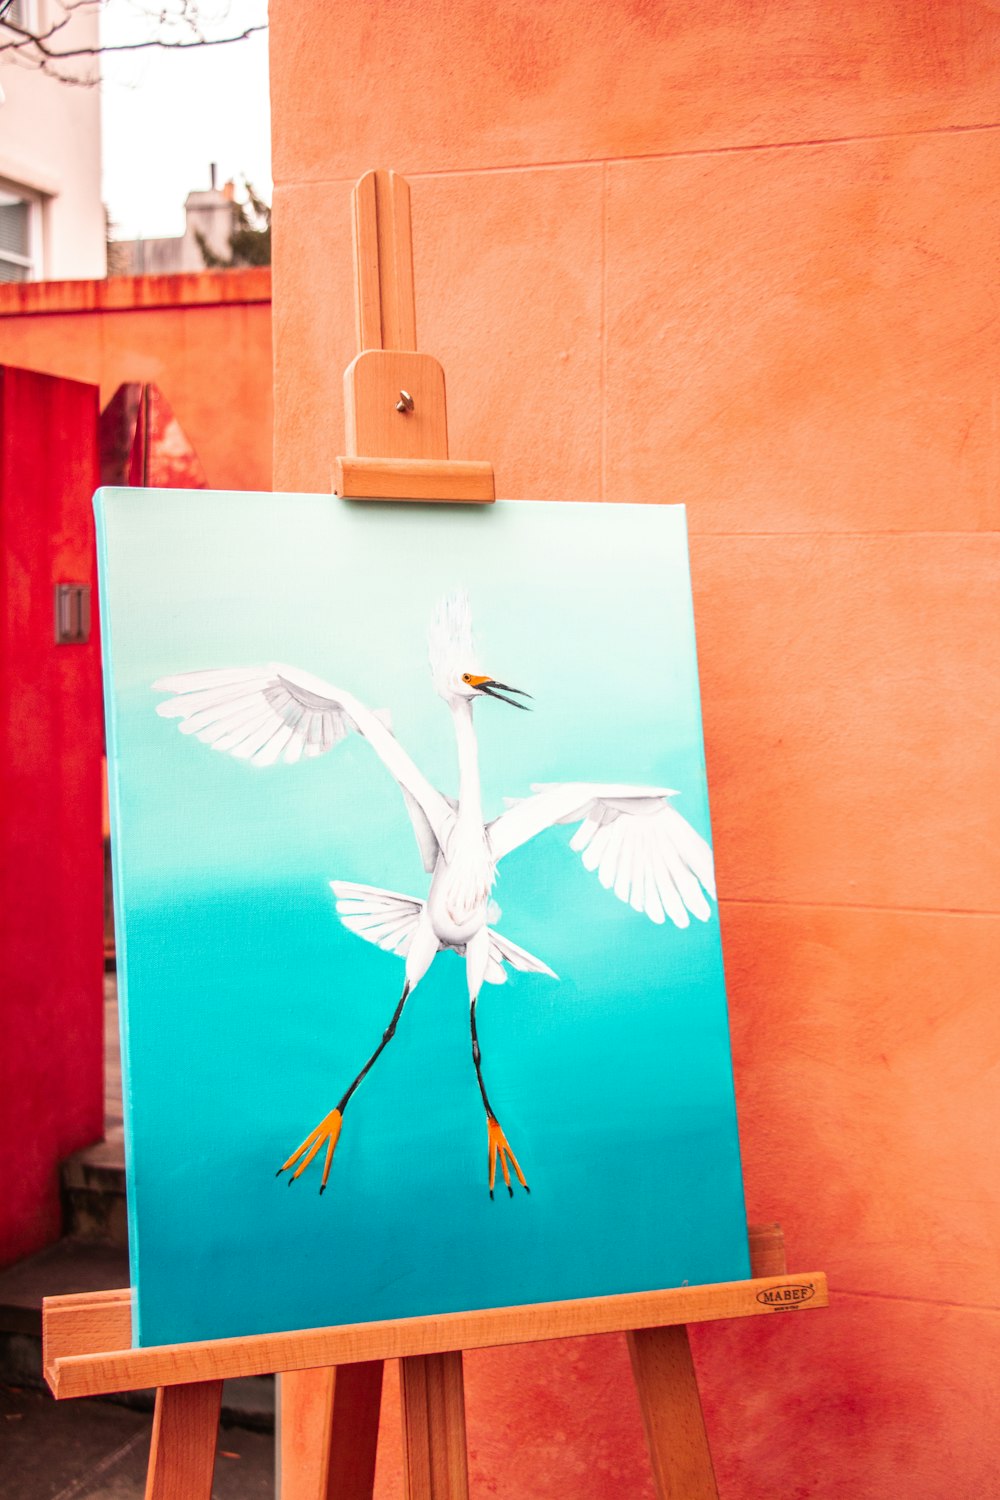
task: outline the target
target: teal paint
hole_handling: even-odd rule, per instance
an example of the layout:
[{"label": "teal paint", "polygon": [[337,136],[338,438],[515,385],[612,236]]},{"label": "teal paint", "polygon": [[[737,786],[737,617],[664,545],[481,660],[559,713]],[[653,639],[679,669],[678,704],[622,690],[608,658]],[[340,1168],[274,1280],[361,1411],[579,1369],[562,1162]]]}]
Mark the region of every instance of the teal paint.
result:
[{"label": "teal paint", "polygon": [[274,1171],[331,1107],[377,1043],[400,995],[404,962],[356,938],[338,920],[328,880],[352,880],[423,898],[429,885],[399,792],[365,741],[353,735],[317,759],[262,769],[213,751],[156,714],[155,680],[184,671],[287,661],[392,712],[393,732],[436,787],[458,793],[452,718],[430,682],[425,630],[438,598],[467,586],[482,669],[533,694],[531,715],[485,700],[474,708],[487,819],[536,782],[595,780],[676,787],[675,808],[710,837],[683,508],[509,502],[486,508],[349,504],[330,497],[126,490],[97,494],[123,1044],[130,1234],[138,1341],[141,1345],[729,1280],[749,1270],[718,922],[656,926],[615,899],[568,848],[572,827],[552,828],[502,862],[495,891],[501,933],[551,965],[560,980],[520,973],[481,992],[477,1017],[489,1096],[531,1185],[531,1194],[487,1196],[485,1121],[470,1054],[464,962],[442,952],[406,1006],[396,1036],[350,1102],[326,1195],[318,1195],[321,1159],[290,1188]]}]

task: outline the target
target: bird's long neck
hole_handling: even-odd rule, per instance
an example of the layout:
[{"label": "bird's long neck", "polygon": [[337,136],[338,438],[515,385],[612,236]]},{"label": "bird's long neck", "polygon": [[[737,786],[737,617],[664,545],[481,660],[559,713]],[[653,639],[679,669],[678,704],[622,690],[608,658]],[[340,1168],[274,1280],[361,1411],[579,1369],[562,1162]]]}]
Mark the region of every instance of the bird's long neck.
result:
[{"label": "bird's long neck", "polygon": [[452,711],[455,728],[460,778],[459,795],[459,821],[465,823],[477,822],[482,826],[482,810],[477,741],[473,724],[472,703],[465,699],[455,699],[452,704]]}]

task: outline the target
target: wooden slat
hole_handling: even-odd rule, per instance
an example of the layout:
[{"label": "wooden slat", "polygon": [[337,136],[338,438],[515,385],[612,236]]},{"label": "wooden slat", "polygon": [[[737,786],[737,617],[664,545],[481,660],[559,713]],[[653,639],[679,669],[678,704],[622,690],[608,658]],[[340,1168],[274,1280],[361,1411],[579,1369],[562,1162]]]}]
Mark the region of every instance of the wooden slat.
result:
[{"label": "wooden slat", "polygon": [[751,1269],[752,1276],[756,1278],[783,1276],[787,1273],[787,1263],[783,1230],[779,1224],[772,1223],[767,1225],[750,1226],[748,1232]]},{"label": "wooden slat", "polygon": [[278,1425],[279,1469],[278,1500],[326,1500],[333,1397],[336,1369],[328,1368],[285,1372],[278,1379],[279,1421]]},{"label": "wooden slat", "polygon": [[[344,498],[488,503],[496,497],[493,471],[490,463],[452,464],[449,458],[444,372],[437,359],[417,353],[409,187],[404,178],[388,171],[369,172],[357,182],[352,199],[355,251],[355,290],[359,354],[345,372],[345,456],[335,459],[333,491]],[[426,461],[435,461],[440,467],[430,470]]]},{"label": "wooden slat", "polygon": [[[380,459],[448,459],[448,444],[444,371],[437,360],[426,354],[370,349],[358,355],[347,368],[344,379],[345,411],[345,444],[348,456],[359,454]],[[412,410],[397,411],[403,391],[412,399]]]},{"label": "wooden slat", "polygon": [[383,1372],[382,1361],[284,1373],[280,1378],[280,1479],[279,1500],[370,1500],[373,1494]]},{"label": "wooden slat", "polygon": [[[828,1305],[826,1275],[810,1272],[798,1275],[494,1310],[487,1310],[150,1348],[94,1351],[70,1354],[63,1338],[50,1343],[46,1376],[56,1397],[62,1398],[240,1375],[263,1374],[330,1365],[520,1343],[743,1316],[771,1316],[777,1311],[807,1311]],[[49,1299],[44,1304],[43,1319],[58,1321],[60,1298]]]},{"label": "wooden slat", "polygon": [[682,1326],[631,1331],[627,1338],[653,1471],[658,1500],[719,1500],[686,1327]]},{"label": "wooden slat", "polygon": [[51,1384],[50,1372],[55,1361],[62,1357],[131,1350],[131,1291],[126,1290],[69,1295],[44,1299],[43,1322],[43,1369]]},{"label": "wooden slat", "polygon": [[168,1387],[157,1391],[145,1500],[211,1500],[222,1392],[222,1380]]},{"label": "wooden slat", "polygon": [[495,500],[494,474],[491,464],[468,461],[400,460],[353,457],[338,457],[333,465],[333,492],[343,498],[488,504]]},{"label": "wooden slat", "polygon": [[356,317],[359,349],[376,349],[416,350],[416,341],[409,183],[396,173],[380,170],[366,173],[355,186],[352,197],[355,256]]},{"label": "wooden slat", "polygon": [[339,1366],[335,1372],[328,1466],[327,1491],[321,1500],[370,1500],[374,1488],[376,1457],[384,1364],[379,1360]]},{"label": "wooden slat", "polygon": [[462,1354],[455,1352],[404,1358],[401,1362],[401,1387],[406,1489],[408,1500],[468,1500],[468,1483]]}]

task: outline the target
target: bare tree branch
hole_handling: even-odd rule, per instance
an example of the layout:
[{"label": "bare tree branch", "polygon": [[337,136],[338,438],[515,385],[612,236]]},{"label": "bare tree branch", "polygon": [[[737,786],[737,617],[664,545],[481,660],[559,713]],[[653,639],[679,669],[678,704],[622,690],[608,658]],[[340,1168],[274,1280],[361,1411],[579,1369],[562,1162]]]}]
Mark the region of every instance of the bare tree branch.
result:
[{"label": "bare tree branch", "polygon": [[[51,32],[40,38],[24,32],[25,42],[0,44],[0,52],[16,50],[32,44],[47,60],[56,61],[85,56],[101,56],[109,53],[137,51],[152,48],[168,50],[187,50],[192,48],[225,45],[243,40],[254,34],[268,29],[266,23],[247,27],[240,33],[222,38],[209,38],[201,36],[194,40],[185,42],[154,39],[131,43],[114,44],[57,51],[52,51],[45,45]],[[62,21],[52,31],[60,29],[67,22]]]},{"label": "bare tree branch", "polygon": [[75,59],[98,58],[106,54],[126,53],[152,49],[179,51],[197,48],[230,45],[267,30],[266,23],[248,26],[238,33],[222,37],[207,37],[201,28],[197,5],[193,0],[182,0],[179,11],[172,13],[164,6],[153,12],[147,12],[150,22],[158,26],[185,27],[191,35],[189,40],[181,40],[160,36],[129,42],[70,47],[52,47],[52,40],[72,21],[74,12],[98,8],[103,0],[59,0],[63,15],[44,30],[34,31],[6,18],[5,11],[10,8],[0,0],[0,37],[6,31],[10,39],[0,41],[0,58],[47,74],[63,82],[88,86],[97,79],[78,77],[58,71],[58,64]]}]

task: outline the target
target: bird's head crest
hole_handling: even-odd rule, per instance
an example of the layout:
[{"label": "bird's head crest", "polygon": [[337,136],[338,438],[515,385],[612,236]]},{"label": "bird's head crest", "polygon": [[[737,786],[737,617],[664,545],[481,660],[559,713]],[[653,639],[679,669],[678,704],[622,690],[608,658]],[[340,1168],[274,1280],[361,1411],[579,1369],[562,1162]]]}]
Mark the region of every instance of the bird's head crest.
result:
[{"label": "bird's head crest", "polygon": [[483,697],[489,697],[526,711],[529,705],[519,700],[531,695],[482,673],[476,662],[469,598],[464,590],[445,597],[438,604],[429,629],[429,657],[434,683],[439,695],[453,707],[459,699],[470,702]]},{"label": "bird's head crest", "polygon": [[463,677],[476,671],[476,659],[472,630],[471,608],[468,593],[463,590],[451,593],[438,602],[428,630],[429,658],[435,689],[446,700],[458,695],[467,696],[467,690],[463,686]]}]

